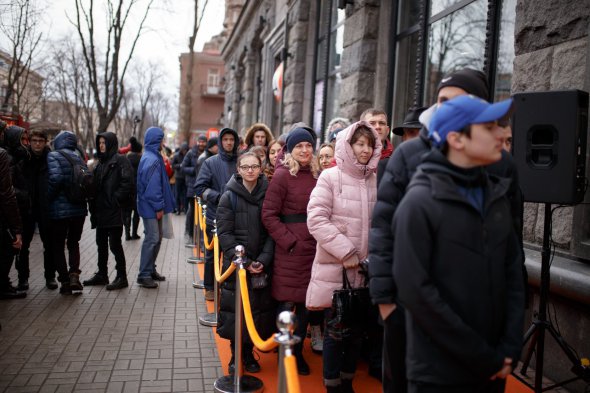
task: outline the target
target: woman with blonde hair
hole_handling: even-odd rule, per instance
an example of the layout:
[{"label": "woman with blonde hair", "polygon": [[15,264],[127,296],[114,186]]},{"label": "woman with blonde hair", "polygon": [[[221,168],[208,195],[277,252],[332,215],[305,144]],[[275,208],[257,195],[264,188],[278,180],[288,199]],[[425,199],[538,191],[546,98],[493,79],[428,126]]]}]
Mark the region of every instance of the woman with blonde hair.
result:
[{"label": "woman with blonde hair", "polygon": [[[286,142],[286,152],[283,162],[277,162],[275,172],[266,194],[262,211],[262,220],[270,235],[275,240],[274,267],[272,281],[272,295],[279,303],[279,311],[294,311],[298,319],[298,325],[294,333],[304,339],[307,328],[307,311],[305,305],[306,290],[310,278],[316,243],[307,228],[307,206],[310,195],[315,186],[320,171],[318,163],[314,156],[315,139],[308,129],[300,127],[289,133]],[[302,354],[303,342],[294,347],[298,371],[302,375],[309,375],[309,367]]]}]

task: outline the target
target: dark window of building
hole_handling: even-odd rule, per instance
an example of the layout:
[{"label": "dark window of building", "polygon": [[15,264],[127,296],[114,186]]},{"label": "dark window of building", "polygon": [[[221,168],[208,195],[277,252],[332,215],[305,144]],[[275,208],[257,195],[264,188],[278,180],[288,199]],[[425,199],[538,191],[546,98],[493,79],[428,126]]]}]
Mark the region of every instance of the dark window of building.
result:
[{"label": "dark window of building", "polygon": [[391,71],[395,72],[393,82],[393,96],[391,106],[393,123],[401,122],[408,108],[415,105],[426,106],[433,104],[436,98],[436,88],[445,75],[466,67],[483,70],[488,60],[487,74],[491,87],[492,99],[499,100],[509,96],[512,76],[512,65],[514,58],[514,20],[516,0],[424,0],[420,2],[412,0],[399,0],[393,10],[396,14],[397,32],[392,41],[392,50],[395,50],[395,65],[391,65]]},{"label": "dark window of building", "polygon": [[315,78],[313,121],[313,127],[317,132],[322,131],[329,120],[337,115],[340,99],[341,74],[340,67],[343,47],[345,11],[338,8],[338,0],[322,0],[320,6],[317,40],[317,53],[315,65]]}]

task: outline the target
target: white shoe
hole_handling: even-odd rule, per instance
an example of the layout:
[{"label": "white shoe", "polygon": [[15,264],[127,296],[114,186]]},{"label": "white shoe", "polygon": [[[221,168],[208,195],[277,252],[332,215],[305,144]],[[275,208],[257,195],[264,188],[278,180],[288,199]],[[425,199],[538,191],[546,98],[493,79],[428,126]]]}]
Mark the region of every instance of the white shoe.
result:
[{"label": "white shoe", "polygon": [[321,329],[319,325],[315,326],[310,326],[311,336],[311,347],[314,352],[321,353],[323,349],[323,335]]}]

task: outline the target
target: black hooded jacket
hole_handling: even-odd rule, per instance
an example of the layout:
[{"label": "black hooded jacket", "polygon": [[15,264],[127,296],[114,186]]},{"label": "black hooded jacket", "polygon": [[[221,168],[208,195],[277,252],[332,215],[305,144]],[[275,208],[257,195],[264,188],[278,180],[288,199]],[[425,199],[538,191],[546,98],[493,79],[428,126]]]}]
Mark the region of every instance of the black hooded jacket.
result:
[{"label": "black hooded jacket", "polygon": [[[236,174],[227,183],[226,190],[221,197],[217,211],[217,221],[220,246],[223,253],[223,272],[229,267],[235,255],[235,246],[244,245],[246,252],[246,256],[249,261],[260,261],[264,266],[264,272],[270,274],[274,251],[274,245],[273,241],[262,224],[261,215],[262,206],[268,185],[266,178],[261,174],[258,179],[258,183],[251,193],[244,187],[241,175]],[[261,289],[253,289],[250,280],[250,273],[247,273],[249,291],[253,316],[257,330],[264,340],[274,332],[275,304],[272,298],[270,285]],[[217,332],[221,337],[233,340],[234,336],[235,306],[235,283],[236,275],[234,272],[222,285],[219,320],[217,327]],[[244,334],[248,342],[250,341],[248,334]]]},{"label": "black hooded jacket", "polygon": [[[506,195],[511,180],[490,176],[481,168],[464,169],[453,166],[437,149],[427,155],[408,187],[406,194],[396,211],[393,223],[394,243],[393,257],[395,261],[393,268],[399,299],[406,310],[407,344],[407,375],[409,380],[438,384],[461,385],[477,384],[487,380],[502,368],[506,357],[518,361],[521,349],[524,314],[524,290],[522,277],[520,249],[512,221],[510,203]],[[482,190],[483,204],[479,209],[469,201],[461,190]]]},{"label": "black hooded jacket", "polygon": [[[227,183],[231,177],[237,170],[237,155],[239,142],[239,138],[236,130],[225,128],[221,130],[218,140],[218,154],[205,160],[199,171],[195,186],[195,194],[201,197],[207,206],[207,224],[212,225],[216,215],[217,206],[220,198],[224,191]],[[225,134],[233,134],[235,142],[231,153],[225,152],[222,146],[222,139]]]},{"label": "black hooded jacket", "polygon": [[104,137],[106,144],[106,153],[101,153],[99,148],[97,155],[99,162],[94,171],[94,177],[97,187],[97,194],[91,204],[91,223],[93,228],[98,227],[114,227],[123,226],[123,215],[122,208],[129,207],[133,201],[135,182],[133,175],[133,169],[129,161],[126,156],[118,154],[118,141],[116,135],[111,132],[105,132],[97,135],[96,140],[96,146],[99,146],[99,139]]},{"label": "black hooded jacket", "polygon": [[12,185],[10,173],[10,157],[6,150],[0,147],[0,230],[10,229],[13,233],[18,234],[22,233],[23,226],[20,216],[14,188]]},{"label": "black hooded jacket", "polygon": [[22,144],[21,139],[25,130],[17,126],[8,126],[4,132],[4,142],[5,148],[10,157],[10,171],[12,183],[15,190],[18,206],[22,217],[30,213],[31,203],[31,195],[30,195],[24,168],[30,157],[30,153],[26,146]]},{"label": "black hooded jacket", "polygon": [[23,170],[27,182],[28,190],[31,199],[32,207],[32,213],[38,218],[40,218],[47,215],[49,204],[47,199],[48,177],[47,157],[51,149],[47,145],[39,156],[35,154],[29,148],[30,158],[25,164]]}]

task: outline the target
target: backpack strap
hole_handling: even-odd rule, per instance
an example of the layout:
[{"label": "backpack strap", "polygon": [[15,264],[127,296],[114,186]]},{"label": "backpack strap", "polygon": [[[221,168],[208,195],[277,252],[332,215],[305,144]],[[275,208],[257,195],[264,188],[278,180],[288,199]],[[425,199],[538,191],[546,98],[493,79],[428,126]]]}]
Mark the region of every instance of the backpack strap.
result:
[{"label": "backpack strap", "polygon": [[70,164],[72,167],[72,169],[75,165],[75,163],[74,161],[68,154],[61,150],[57,150],[57,152],[61,154]]},{"label": "backpack strap", "polygon": [[237,203],[237,197],[236,193],[230,190],[228,190],[230,195],[231,205],[232,203],[232,208],[235,214],[236,211]]}]

